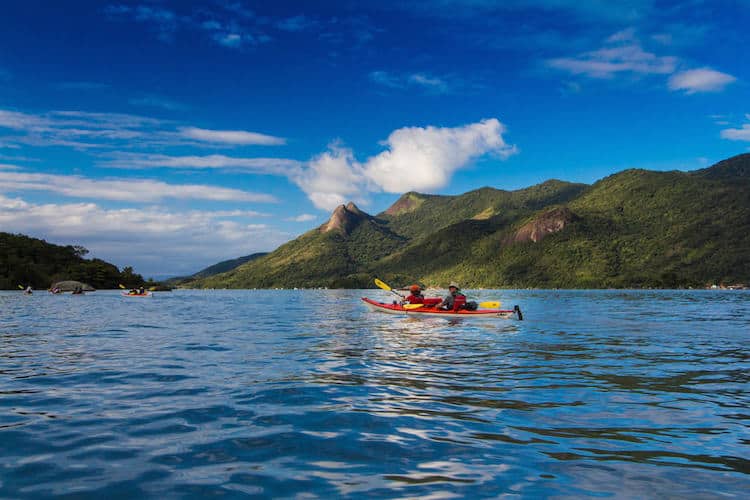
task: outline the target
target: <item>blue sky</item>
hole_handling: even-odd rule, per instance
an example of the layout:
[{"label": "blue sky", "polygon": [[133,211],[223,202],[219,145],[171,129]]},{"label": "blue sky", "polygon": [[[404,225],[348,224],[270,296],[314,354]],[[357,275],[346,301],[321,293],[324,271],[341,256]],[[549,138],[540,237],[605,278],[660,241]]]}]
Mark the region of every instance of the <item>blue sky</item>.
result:
[{"label": "blue sky", "polygon": [[0,230],[27,234],[61,244],[83,244],[96,256],[154,277],[187,274],[221,260],[272,249],[325,221],[336,204],[352,200],[373,215],[385,209],[407,190],[455,195],[484,186],[515,190],[552,178],[589,183],[626,168],[694,170],[750,149],[750,71],[747,53],[750,1],[627,2],[555,0],[506,1],[458,0],[381,2],[208,0],[199,2],[141,0],[137,1],[9,2],[0,18]]}]

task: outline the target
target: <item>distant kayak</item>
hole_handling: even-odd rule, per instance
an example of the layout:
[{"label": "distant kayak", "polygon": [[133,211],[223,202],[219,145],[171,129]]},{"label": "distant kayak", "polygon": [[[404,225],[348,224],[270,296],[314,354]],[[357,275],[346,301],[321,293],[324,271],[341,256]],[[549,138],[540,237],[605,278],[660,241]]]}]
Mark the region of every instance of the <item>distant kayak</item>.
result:
[{"label": "distant kayak", "polygon": [[125,297],[148,297],[152,296],[152,292],[148,291],[146,291],[146,292],[142,294],[138,294],[123,292],[121,295]]},{"label": "distant kayak", "polygon": [[378,301],[363,297],[362,300],[370,310],[390,314],[400,315],[440,317],[451,318],[486,318],[513,319],[522,320],[523,316],[519,307],[515,305],[513,310],[491,309],[463,310],[456,311],[436,309],[427,307],[415,308],[405,308],[399,304],[376,302]]}]

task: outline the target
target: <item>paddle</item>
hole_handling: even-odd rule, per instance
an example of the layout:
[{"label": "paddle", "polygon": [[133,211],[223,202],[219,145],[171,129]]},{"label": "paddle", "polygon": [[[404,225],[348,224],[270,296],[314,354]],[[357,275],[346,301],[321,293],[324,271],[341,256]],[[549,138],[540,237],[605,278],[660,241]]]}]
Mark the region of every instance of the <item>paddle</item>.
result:
[{"label": "paddle", "polygon": [[479,306],[483,308],[497,309],[501,307],[501,302],[497,301],[486,301],[488,302],[483,302],[479,303]]},{"label": "paddle", "polygon": [[20,285],[17,285],[19,289],[24,290],[25,288],[23,286],[19,284]]},{"label": "paddle", "polygon": [[123,289],[127,289],[126,288],[124,285],[120,284],[118,284],[119,288]]},{"label": "paddle", "polygon": [[380,280],[376,278],[375,277],[374,283],[380,288],[395,294],[401,298],[402,299],[404,299],[404,296],[400,294],[395,291],[388,285]]},{"label": "paddle", "polygon": [[424,304],[420,304],[418,303],[416,304],[405,304],[402,306],[403,308],[408,310],[421,308],[424,307]]}]

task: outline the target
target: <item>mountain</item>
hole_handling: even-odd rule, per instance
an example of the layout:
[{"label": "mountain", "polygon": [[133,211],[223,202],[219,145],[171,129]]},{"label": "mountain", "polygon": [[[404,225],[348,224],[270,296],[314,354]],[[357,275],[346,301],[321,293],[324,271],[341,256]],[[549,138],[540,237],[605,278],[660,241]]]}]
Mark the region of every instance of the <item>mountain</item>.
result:
[{"label": "mountain", "polygon": [[30,285],[36,289],[46,289],[54,282],[66,280],[75,280],[89,284],[96,288],[117,288],[120,283],[129,286],[136,286],[143,283],[143,278],[138,274],[134,274],[132,268],[126,267],[122,272],[114,265],[100,259],[85,259],[88,250],[80,246],[60,246],[38,239],[19,234],[0,232],[0,289],[17,289],[18,285],[25,286]]},{"label": "mountain", "polygon": [[210,266],[192,275],[188,276],[174,277],[164,281],[166,283],[172,285],[178,285],[181,283],[199,279],[230,271],[245,263],[267,255],[267,251],[239,257],[238,258],[226,260]]},{"label": "mountain", "polygon": [[252,262],[241,265],[230,272],[191,282],[190,286],[235,287],[369,287],[375,275],[396,286],[416,281],[439,286],[455,279],[467,287],[559,287],[564,288],[683,287],[722,282],[734,283],[750,281],[750,153],[725,160],[705,170],[660,172],[635,169],[619,172],[589,185],[552,180],[520,190],[507,191],[486,187],[453,197],[408,192],[385,211],[372,217],[351,203],[337,207],[328,222]]},{"label": "mountain", "polygon": [[356,287],[366,280],[366,275],[357,276],[364,269],[406,243],[406,239],[390,231],[384,222],[363,212],[353,202],[336,208],[328,221],[322,225],[281,246],[273,252],[225,273],[189,282],[188,286],[241,288],[302,287]]}]

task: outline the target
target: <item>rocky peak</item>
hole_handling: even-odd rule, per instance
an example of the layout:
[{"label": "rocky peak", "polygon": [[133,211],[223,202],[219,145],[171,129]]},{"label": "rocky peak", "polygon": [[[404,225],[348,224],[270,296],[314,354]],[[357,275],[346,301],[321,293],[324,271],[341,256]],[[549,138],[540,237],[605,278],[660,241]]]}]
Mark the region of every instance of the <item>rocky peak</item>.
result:
[{"label": "rocky peak", "polygon": [[413,211],[423,203],[425,199],[415,192],[408,192],[400,197],[395,203],[384,212],[387,215],[394,216]]},{"label": "rocky peak", "polygon": [[321,232],[326,233],[332,231],[337,231],[345,235],[350,234],[353,229],[363,220],[370,216],[359,209],[352,201],[345,205],[339,205],[333,212],[327,223],[323,224],[320,228]]},{"label": "rocky peak", "polygon": [[538,242],[548,235],[561,231],[569,224],[579,218],[567,207],[558,207],[547,211],[539,215],[532,220],[521,227],[512,238],[512,242]]}]

